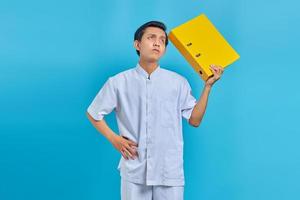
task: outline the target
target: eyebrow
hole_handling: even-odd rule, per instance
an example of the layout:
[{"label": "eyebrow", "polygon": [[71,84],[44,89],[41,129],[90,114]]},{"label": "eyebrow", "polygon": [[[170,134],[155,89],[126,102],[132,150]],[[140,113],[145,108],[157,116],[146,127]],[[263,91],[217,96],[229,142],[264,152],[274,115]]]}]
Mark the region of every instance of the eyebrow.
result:
[{"label": "eyebrow", "polygon": [[[149,33],[146,35],[150,36],[155,35],[155,36],[157,35],[153,33]],[[160,36],[160,38],[166,39],[166,37],[164,36]]]}]

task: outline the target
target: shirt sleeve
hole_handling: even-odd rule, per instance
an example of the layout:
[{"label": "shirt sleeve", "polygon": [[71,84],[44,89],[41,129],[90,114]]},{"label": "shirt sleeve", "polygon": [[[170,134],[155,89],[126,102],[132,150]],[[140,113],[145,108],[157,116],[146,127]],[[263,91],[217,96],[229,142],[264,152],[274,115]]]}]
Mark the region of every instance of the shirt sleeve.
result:
[{"label": "shirt sleeve", "polygon": [[192,113],[193,109],[197,102],[193,95],[192,96],[192,91],[190,85],[186,79],[185,78],[181,89],[181,109],[182,117],[183,117],[188,120],[189,120],[190,117]]},{"label": "shirt sleeve", "polygon": [[117,104],[117,97],[116,92],[114,87],[112,78],[109,78],[104,84],[91,103],[88,108],[87,111],[95,120],[101,120],[105,117],[103,116],[106,115],[112,112],[112,110],[116,108]]}]

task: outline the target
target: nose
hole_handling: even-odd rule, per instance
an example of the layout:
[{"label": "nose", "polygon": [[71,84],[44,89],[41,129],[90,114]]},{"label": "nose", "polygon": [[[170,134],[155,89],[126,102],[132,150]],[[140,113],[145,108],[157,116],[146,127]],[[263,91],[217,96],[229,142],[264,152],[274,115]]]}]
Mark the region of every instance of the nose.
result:
[{"label": "nose", "polygon": [[155,40],[153,45],[156,46],[160,47],[158,46],[160,46],[158,42],[156,41]]}]

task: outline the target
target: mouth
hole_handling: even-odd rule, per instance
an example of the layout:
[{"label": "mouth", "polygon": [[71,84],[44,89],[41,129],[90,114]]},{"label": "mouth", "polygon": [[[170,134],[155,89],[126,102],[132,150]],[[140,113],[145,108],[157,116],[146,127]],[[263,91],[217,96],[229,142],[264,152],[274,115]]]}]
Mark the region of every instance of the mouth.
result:
[{"label": "mouth", "polygon": [[156,53],[160,53],[161,52],[157,49],[152,49],[152,51]]}]

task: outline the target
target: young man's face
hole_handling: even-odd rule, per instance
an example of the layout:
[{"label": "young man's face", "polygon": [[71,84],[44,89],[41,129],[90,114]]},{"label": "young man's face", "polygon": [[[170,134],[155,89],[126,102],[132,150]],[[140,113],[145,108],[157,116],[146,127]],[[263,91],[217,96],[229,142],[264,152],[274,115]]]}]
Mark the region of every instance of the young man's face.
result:
[{"label": "young man's face", "polygon": [[140,51],[140,59],[142,59],[146,60],[150,62],[156,62],[164,55],[166,48],[165,46],[166,38],[165,32],[161,29],[156,27],[147,27],[142,37],[141,41],[134,40],[134,44],[135,48]]}]

